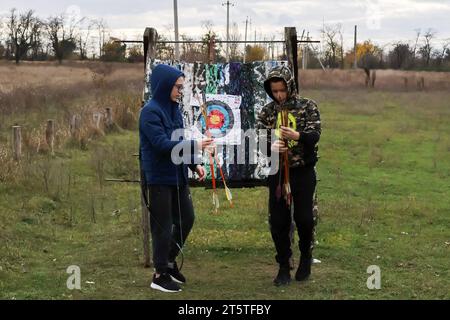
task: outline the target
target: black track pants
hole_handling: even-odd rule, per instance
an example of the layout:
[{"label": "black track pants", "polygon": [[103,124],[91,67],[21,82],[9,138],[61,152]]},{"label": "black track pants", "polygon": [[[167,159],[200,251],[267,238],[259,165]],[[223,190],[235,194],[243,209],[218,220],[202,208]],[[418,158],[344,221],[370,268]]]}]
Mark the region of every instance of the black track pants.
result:
[{"label": "black track pants", "polygon": [[152,239],[153,259],[154,265],[157,273],[162,273],[167,272],[168,262],[173,262],[179,253],[179,247],[182,248],[192,228],[194,221],[194,211],[189,186],[180,186],[178,191],[176,186],[149,185],[148,187],[149,193],[150,223]]},{"label": "black track pants", "polygon": [[[313,197],[316,185],[316,176],[314,166],[290,169],[290,180],[294,209],[294,220],[297,227],[299,238],[299,248],[303,258],[312,258],[311,246],[313,235],[314,224],[313,217]],[[280,265],[289,266],[289,259],[292,254],[289,234],[291,226],[291,214],[290,210],[287,206],[283,196],[278,200],[276,196],[276,190],[280,181],[279,176],[280,172],[283,173],[281,169],[277,174],[269,177],[269,221],[272,238],[274,242],[276,250],[276,260]]]}]

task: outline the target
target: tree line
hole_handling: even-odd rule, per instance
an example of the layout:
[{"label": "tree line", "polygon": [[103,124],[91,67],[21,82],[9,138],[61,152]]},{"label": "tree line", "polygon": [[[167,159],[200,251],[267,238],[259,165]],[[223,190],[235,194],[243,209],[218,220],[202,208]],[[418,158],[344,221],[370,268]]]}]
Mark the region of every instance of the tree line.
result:
[{"label": "tree line", "polygon": [[[91,19],[63,14],[42,19],[31,10],[22,13],[12,8],[0,23],[0,59],[15,60],[16,64],[23,60],[56,60],[61,62],[66,59],[142,62],[144,58],[142,45],[138,44],[126,45],[109,36],[108,28],[104,19]],[[321,47],[310,44],[299,48],[299,66],[303,65],[309,68],[350,68],[354,66],[355,53],[358,67],[368,69],[386,69],[450,71],[450,38],[437,43],[437,31],[431,29],[425,30],[416,30],[414,39],[392,42],[383,46],[378,45],[369,40],[357,44],[356,49],[345,50],[342,24],[326,25],[320,31],[322,35]],[[182,61],[225,62],[225,47],[215,42],[220,39],[211,20],[201,21],[203,30],[202,43],[183,43],[180,48]],[[260,43],[242,48],[237,44],[229,44],[230,61],[253,61],[286,58],[285,50],[282,46]],[[175,59],[174,44],[157,43],[157,59]],[[242,40],[237,23],[231,24],[230,40]],[[186,41],[195,40],[190,36],[182,33],[179,38]],[[303,32],[302,39],[310,39],[309,33]],[[159,40],[168,40],[164,33],[160,33]],[[173,33],[170,25],[166,27],[168,35]],[[275,40],[274,36],[263,39]]]},{"label": "tree line", "polygon": [[13,8],[0,22],[0,59],[14,60],[18,64],[23,60],[39,61],[54,60],[61,62],[66,59],[77,59],[81,60],[96,59],[104,61],[139,62],[143,61],[143,51],[140,45],[134,45],[130,47],[115,41],[116,39],[107,36],[109,32],[106,23],[103,19],[90,19],[73,15],[61,14],[43,19],[37,16],[33,10],[21,12]]},{"label": "tree line", "polygon": [[[356,51],[357,65],[359,68],[372,69],[386,69],[419,70],[450,71],[450,39],[445,39],[439,43],[437,38],[438,32],[432,29],[422,30],[416,29],[414,38],[410,40],[392,42],[383,46],[378,45],[369,40],[356,44]],[[345,51],[341,24],[325,25],[321,31],[323,38],[323,48],[322,52],[310,45],[301,54],[307,55],[309,68],[318,68],[322,67],[331,68],[349,68],[353,67],[355,58],[355,48]]]}]

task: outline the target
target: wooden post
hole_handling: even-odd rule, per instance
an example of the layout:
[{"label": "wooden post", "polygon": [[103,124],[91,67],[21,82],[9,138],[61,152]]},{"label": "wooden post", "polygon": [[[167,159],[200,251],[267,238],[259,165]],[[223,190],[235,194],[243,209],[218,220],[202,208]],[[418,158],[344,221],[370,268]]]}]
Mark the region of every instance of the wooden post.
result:
[{"label": "wooden post", "polygon": [[142,218],[143,241],[144,259],[144,267],[147,268],[151,267],[150,248],[150,229],[149,212],[146,206],[143,196],[141,196]]},{"label": "wooden post", "polygon": [[72,138],[78,139],[80,134],[81,126],[81,116],[79,115],[73,115],[70,122],[70,130]]},{"label": "wooden post", "polygon": [[[143,233],[143,239],[144,261],[144,268],[148,268],[152,266],[150,255],[150,213],[147,206],[146,199],[150,202],[150,197],[146,183],[145,174],[140,165],[141,197],[141,210],[142,214],[141,225]],[[141,157],[139,152],[139,163],[141,166],[141,160],[140,162]]]},{"label": "wooden post", "polygon": [[107,128],[110,129],[111,129],[114,123],[113,119],[112,108],[108,107],[106,109],[106,118],[105,123]]},{"label": "wooden post", "polygon": [[[298,61],[298,50],[297,33],[295,27],[285,27],[285,34],[286,52],[289,64],[294,75],[297,92],[299,92]],[[289,235],[290,241],[291,239],[291,244],[294,244],[295,224],[294,219],[292,219]],[[292,269],[293,268],[294,262],[292,256],[289,262]],[[291,215],[293,214],[291,211]]]},{"label": "wooden post", "polygon": [[419,90],[424,90],[425,88],[425,81],[424,77],[421,77],[419,81],[418,80],[417,84]]},{"label": "wooden post", "polygon": [[285,27],[285,36],[286,48],[286,52],[288,59],[289,64],[294,75],[296,86],[297,92],[299,92],[299,87],[298,64],[298,50],[297,33],[295,27]]},{"label": "wooden post", "polygon": [[100,129],[100,123],[102,118],[102,114],[99,112],[94,112],[93,115],[93,119],[94,125],[96,129]]},{"label": "wooden post", "polygon": [[13,126],[13,145],[12,143],[13,149],[13,159],[17,161],[18,161],[21,159],[22,149],[22,145],[21,140],[22,142],[21,127],[19,126]]},{"label": "wooden post", "polygon": [[[144,261],[144,267],[151,267],[150,250],[150,231],[149,212],[146,205],[141,192],[142,220],[143,239]],[[158,38],[158,34],[155,28],[146,28],[144,34],[144,51],[145,67],[145,71],[147,71],[147,64],[152,62],[150,61],[156,58],[156,43]],[[142,167],[140,161],[141,184],[145,184],[145,178]],[[141,185],[141,189],[145,189],[143,185]],[[144,103],[141,104],[144,106]]]},{"label": "wooden post", "polygon": [[144,51],[145,71],[147,67],[147,63],[156,57],[156,43],[158,38],[158,34],[155,28],[146,28],[144,34]]},{"label": "wooden post", "polygon": [[375,87],[376,77],[376,70],[372,70],[371,77],[371,87],[373,88]]},{"label": "wooden post", "polygon": [[49,148],[52,155],[54,154],[54,139],[55,129],[54,120],[50,119],[47,122],[46,133],[45,131],[46,138],[46,142]]}]

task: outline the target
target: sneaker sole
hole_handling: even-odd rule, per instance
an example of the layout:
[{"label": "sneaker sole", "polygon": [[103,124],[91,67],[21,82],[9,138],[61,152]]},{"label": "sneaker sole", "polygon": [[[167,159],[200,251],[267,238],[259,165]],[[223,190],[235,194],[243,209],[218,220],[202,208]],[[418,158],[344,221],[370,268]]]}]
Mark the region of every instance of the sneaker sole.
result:
[{"label": "sneaker sole", "polygon": [[177,279],[171,275],[170,274],[171,279],[175,282],[179,284],[183,284],[186,282],[183,282]]},{"label": "sneaker sole", "polygon": [[162,287],[152,282],[150,287],[153,289],[163,291],[161,292],[174,293],[182,291],[181,289],[179,290],[169,290]]}]

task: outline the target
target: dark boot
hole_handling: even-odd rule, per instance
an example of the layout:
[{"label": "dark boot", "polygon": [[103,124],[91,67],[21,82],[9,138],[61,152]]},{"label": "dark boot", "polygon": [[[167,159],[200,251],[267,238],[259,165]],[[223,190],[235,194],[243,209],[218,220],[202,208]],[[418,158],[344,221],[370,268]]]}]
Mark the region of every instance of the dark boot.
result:
[{"label": "dark boot", "polygon": [[300,260],[300,262],[299,266],[295,275],[295,279],[298,281],[304,281],[308,279],[311,273],[311,270],[312,258],[303,258],[303,256]]},{"label": "dark boot", "polygon": [[280,265],[280,267],[277,275],[273,282],[274,282],[275,286],[282,286],[287,285],[289,284],[291,280],[290,269],[289,264],[285,265]]}]

